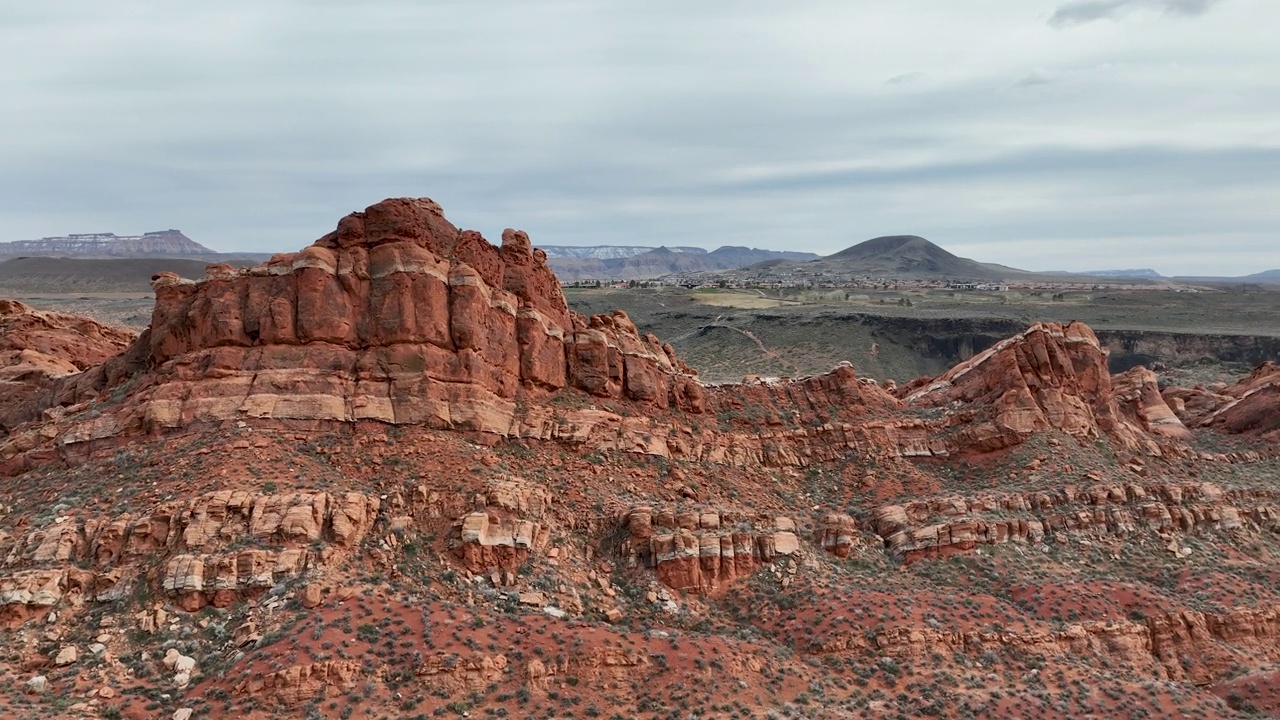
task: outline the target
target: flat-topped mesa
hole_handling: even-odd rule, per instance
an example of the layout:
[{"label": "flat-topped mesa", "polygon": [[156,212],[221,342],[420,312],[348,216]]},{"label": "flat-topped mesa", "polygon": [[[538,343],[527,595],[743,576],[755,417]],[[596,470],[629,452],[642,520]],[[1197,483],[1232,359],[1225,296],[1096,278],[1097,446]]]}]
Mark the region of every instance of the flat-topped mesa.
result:
[{"label": "flat-topped mesa", "polygon": [[909,404],[928,407],[960,406],[971,410],[952,415],[956,429],[951,440],[958,450],[989,451],[1015,445],[1036,432],[1054,429],[1082,438],[1109,436],[1125,448],[1150,454],[1162,454],[1155,436],[1177,441],[1187,437],[1187,430],[1161,397],[1152,374],[1144,370],[1116,377],[1120,387],[1114,388],[1107,364],[1107,353],[1091,329],[1081,322],[1036,323],[1023,333],[1007,339],[936,378],[918,380],[899,390]]},{"label": "flat-topped mesa", "polygon": [[164,272],[153,280],[157,295],[148,351],[153,383],[142,395],[144,427],[175,427],[195,421],[251,417],[299,420],[375,420],[510,434],[517,394],[530,393],[537,397],[572,386],[601,397],[626,399],[665,408],[673,403],[696,410],[700,397],[694,373],[651,335],[641,335],[624,312],[589,318],[571,312],[543,251],[533,248],[526,233],[506,229],[500,248],[473,231],[458,231],[430,199],[390,199],[343,218],[336,229],[299,253],[277,255],[262,265],[240,270],[223,265],[211,265],[204,279],[192,282]]}]

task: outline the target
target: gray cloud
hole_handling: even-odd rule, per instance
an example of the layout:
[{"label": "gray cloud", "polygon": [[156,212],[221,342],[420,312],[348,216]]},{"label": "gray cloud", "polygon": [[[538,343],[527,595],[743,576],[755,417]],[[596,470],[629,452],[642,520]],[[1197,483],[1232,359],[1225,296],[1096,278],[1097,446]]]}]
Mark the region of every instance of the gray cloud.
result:
[{"label": "gray cloud", "polygon": [[909,72],[891,77],[885,81],[885,85],[904,85],[918,82],[926,77],[924,73],[920,72]]},{"label": "gray cloud", "polygon": [[[1158,23],[1133,37],[1056,32],[1042,22],[1054,0],[984,0],[980,9],[955,10],[953,0],[921,0],[870,11],[840,0],[807,3],[805,12],[755,0],[724,8],[664,0],[637,5],[585,1],[468,3],[377,0],[367,3],[227,0],[214,11],[188,0],[162,5],[70,0],[0,8],[0,63],[23,71],[0,74],[0,227],[0,240],[89,231],[132,232],[175,226],[218,250],[294,250],[330,230],[340,216],[388,196],[432,196],[457,224],[497,237],[504,226],[522,227],[542,244],[745,245],[832,252],[878,234],[919,233],[964,256],[1030,268],[1158,267],[1162,272],[1240,274],[1280,266],[1280,172],[1279,99],[1270,82],[1280,70],[1280,50],[1260,28],[1280,26],[1280,3],[1224,3],[1190,35],[1181,23]],[[1059,82],[1027,92],[1008,92],[1030,69]],[[885,83],[910,67],[928,81]]]},{"label": "gray cloud", "polygon": [[1114,18],[1124,12],[1132,10],[1151,10],[1167,15],[1196,16],[1203,14],[1222,0],[1075,0],[1059,7],[1050,19],[1049,24],[1057,29],[1087,23],[1102,19]]},{"label": "gray cloud", "polygon": [[1013,87],[1016,89],[1022,89],[1051,84],[1055,80],[1052,76],[1044,70],[1036,69],[1024,76],[1015,83]]}]

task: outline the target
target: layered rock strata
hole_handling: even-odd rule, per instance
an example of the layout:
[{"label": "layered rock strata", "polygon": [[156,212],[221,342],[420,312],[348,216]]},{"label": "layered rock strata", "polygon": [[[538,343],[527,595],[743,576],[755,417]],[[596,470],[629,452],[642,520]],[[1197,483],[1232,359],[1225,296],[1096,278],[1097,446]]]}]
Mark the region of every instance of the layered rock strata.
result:
[{"label": "layered rock strata", "polygon": [[[57,423],[16,429],[0,443],[0,473],[13,474],[54,457],[68,458],[126,437],[230,420],[303,426],[370,421],[469,431],[489,436],[567,441],[602,449],[739,465],[807,466],[855,455],[909,457],[991,452],[1018,444],[1037,432],[1059,430],[1085,440],[1107,436],[1128,452],[1159,455],[1179,452],[1185,431],[1145,371],[1128,373],[1113,384],[1106,370],[1106,352],[1084,324],[1037,324],[937,378],[917,381],[892,394],[844,364],[826,375],[800,380],[708,387],[657,338],[643,333],[620,311],[588,318],[571,312],[545,258],[521,231],[507,230],[499,248],[472,231],[458,231],[430,199],[386,200],[343,219],[336,230],[305,249],[248,269],[213,264],[199,281],[162,273],[155,281],[157,300],[151,327],[125,351],[84,372],[57,381],[34,402],[22,402],[12,421],[37,418],[41,409]],[[552,402],[557,393],[589,394],[593,404]],[[106,398],[119,399],[105,409],[92,405]]]},{"label": "layered rock strata", "polygon": [[713,510],[656,509],[649,507],[637,507],[630,510],[622,520],[627,533],[621,553],[631,566],[652,568],[662,583],[674,589],[699,594],[713,594],[724,589],[735,580],[750,575],[764,565],[800,551],[794,520],[786,517],[748,518],[733,513]]},{"label": "layered rock strata", "polygon": [[970,498],[955,497],[921,500],[905,505],[885,505],[875,511],[875,528],[888,550],[911,559],[925,556],[971,551],[978,545],[991,545],[1009,542],[1037,543],[1072,532],[1087,536],[1128,536],[1149,531],[1169,540],[1177,533],[1230,532],[1244,529],[1280,531],[1280,496],[1265,490],[1225,490],[1212,483],[1103,484],[1082,488],[1067,486],[1054,492],[990,493]]},{"label": "layered rock strata", "polygon": [[[221,491],[155,507],[147,515],[106,518],[70,514],[54,518],[49,524],[11,537],[0,532],[0,613],[21,616],[52,608],[62,602],[103,601],[120,598],[134,582],[152,582],[143,576],[152,566],[159,566],[156,588],[189,611],[211,604],[221,607],[308,571],[320,569],[346,556],[370,531],[378,512],[380,500],[354,491],[340,494],[318,493],[262,494],[240,491]],[[239,541],[269,542],[275,549],[226,550]]]}]

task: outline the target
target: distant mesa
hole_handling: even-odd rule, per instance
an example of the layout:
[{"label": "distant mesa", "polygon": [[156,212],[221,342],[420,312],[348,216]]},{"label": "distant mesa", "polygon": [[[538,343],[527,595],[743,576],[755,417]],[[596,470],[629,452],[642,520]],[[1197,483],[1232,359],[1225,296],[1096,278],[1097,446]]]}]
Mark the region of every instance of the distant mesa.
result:
[{"label": "distant mesa", "polygon": [[769,261],[807,261],[820,257],[813,253],[766,250],[739,246],[724,246],[710,252],[702,248],[671,246],[648,247],[632,246],[605,246],[583,247],[559,246],[538,246],[547,253],[548,263],[562,281],[591,280],[642,280],[677,274],[734,270]]},{"label": "distant mesa", "polygon": [[1132,278],[1151,279],[1165,279],[1165,277],[1155,270],[1150,268],[1142,268],[1138,269],[1122,269],[1083,271],[1077,274],[1100,277]]},{"label": "distant mesa", "polygon": [[[651,246],[573,246],[539,245],[538,247],[544,251],[550,260],[563,259],[571,259],[614,260],[627,258],[659,249]],[[669,251],[679,253],[706,254],[708,250],[698,247],[666,247]]]},{"label": "distant mesa", "polygon": [[0,242],[0,256],[116,257],[193,256],[215,256],[216,252],[192,240],[176,229],[146,232],[141,235],[120,236],[113,233],[89,233],[5,242]]}]

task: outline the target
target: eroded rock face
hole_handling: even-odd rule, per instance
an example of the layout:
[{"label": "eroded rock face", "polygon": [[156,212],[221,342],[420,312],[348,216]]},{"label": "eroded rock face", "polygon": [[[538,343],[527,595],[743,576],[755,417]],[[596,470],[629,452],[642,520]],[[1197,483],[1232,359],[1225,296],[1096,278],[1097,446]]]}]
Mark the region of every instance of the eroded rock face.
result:
[{"label": "eroded rock face", "polygon": [[909,384],[901,392],[912,406],[944,407],[957,403],[969,411],[952,414],[954,429],[947,441],[954,449],[982,452],[1002,449],[1022,442],[1033,433],[1053,429],[1084,439],[1109,436],[1127,449],[1160,455],[1162,447],[1151,436],[1180,437],[1177,419],[1146,376],[1139,371],[1123,377],[1122,386],[1127,392],[1124,403],[1129,412],[1122,412],[1107,367],[1107,353],[1089,327],[1076,321],[1065,326],[1055,323],[1036,323],[1019,336],[1007,339],[933,380]]},{"label": "eroded rock face", "polygon": [[1179,410],[1179,415],[1187,424],[1198,427],[1211,427],[1227,433],[1251,435],[1267,440],[1280,440],[1280,366],[1273,362],[1267,362],[1260,365],[1248,376],[1231,386],[1214,390],[1202,388],[1169,388],[1164,391],[1164,398]]},{"label": "eroded rock face", "polygon": [[799,551],[800,547],[793,520],[785,517],[763,518],[745,518],[730,512],[688,509],[656,509],[649,507],[637,507],[630,510],[623,519],[628,535],[623,548],[623,555],[631,565],[653,568],[662,583],[674,589],[699,594],[713,594],[725,589],[735,580],[751,574],[764,565]]},{"label": "eroded rock face", "polygon": [[[1180,534],[1232,532],[1247,528],[1272,532],[1280,530],[1280,518],[1275,494],[1268,491],[1225,491],[1213,483],[1113,483],[1085,487],[1067,486],[1053,492],[983,494],[971,498],[951,497],[922,500],[905,505],[885,505],[875,512],[876,530],[888,550],[910,559],[972,551],[976,546],[1007,543],[1039,543],[1055,536],[1074,534],[1088,537],[1127,536],[1148,532],[1170,541]],[[1176,541],[1169,546],[1176,552]]]},{"label": "eroded rock face", "polygon": [[695,408],[698,394],[676,380],[693,373],[651,336],[641,336],[623,312],[588,319],[571,313],[542,251],[533,249],[526,234],[508,229],[499,248],[472,231],[458,231],[430,199],[387,200],[344,218],[336,230],[298,253],[279,255],[268,262],[242,271],[213,265],[205,278],[194,282],[164,272],[153,281],[158,296],[149,335],[140,339],[150,372],[121,426],[153,430],[206,421],[249,418],[352,421],[364,419],[510,434],[517,395],[576,387],[601,397],[624,398],[665,408],[673,402]]},{"label": "eroded rock face", "polygon": [[1181,441],[1190,439],[1191,433],[1165,401],[1160,391],[1156,374],[1143,366],[1137,366],[1125,372],[1112,377],[1113,395],[1123,417],[1152,435]]},{"label": "eroded rock face", "polygon": [[[268,589],[281,581],[321,568],[347,555],[368,533],[378,512],[380,499],[355,492],[337,494],[317,493],[260,494],[243,491],[220,491],[157,507],[146,515],[109,518],[70,516],[13,538],[0,538],[0,612],[21,615],[53,607],[63,602],[104,601],[120,598],[132,582],[150,582],[137,572],[159,559],[158,588],[185,609],[196,610],[209,603],[222,608],[243,597]],[[241,540],[267,542],[279,549],[228,551],[226,547]]]},{"label": "eroded rock face", "polygon": [[497,573],[500,578],[515,572],[532,554],[545,548],[551,535],[551,527],[545,519],[552,501],[550,492],[539,484],[516,479],[490,481],[484,492],[475,498],[475,510],[460,517],[453,523],[451,545],[465,568],[474,573]]},{"label": "eroded rock face", "polygon": [[124,351],[135,336],[133,332],[120,328],[114,328],[80,316],[35,310],[19,301],[0,299],[0,434],[44,408],[38,401],[51,391],[56,380],[77,374],[100,364]]}]

